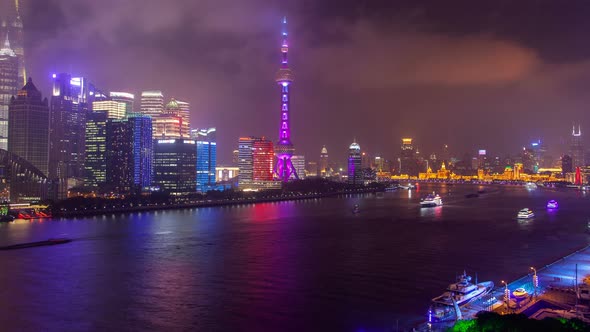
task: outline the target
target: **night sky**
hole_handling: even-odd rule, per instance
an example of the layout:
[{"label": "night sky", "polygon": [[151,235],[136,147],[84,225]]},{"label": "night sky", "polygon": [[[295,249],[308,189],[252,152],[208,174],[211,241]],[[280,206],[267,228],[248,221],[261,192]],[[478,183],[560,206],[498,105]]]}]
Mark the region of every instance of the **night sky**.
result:
[{"label": "night sky", "polygon": [[590,1],[451,1],[265,0],[22,0],[27,59],[31,76],[47,96],[51,73],[63,71],[90,78],[100,89],[138,93],[145,89],[162,89],[167,98],[174,97],[192,103],[192,127],[217,126],[220,162],[229,162],[239,136],[252,135],[277,139],[279,120],[279,89],[273,79],[280,62],[280,18],[286,14],[290,24],[290,62],[296,76],[292,91],[292,138],[298,153],[304,154],[308,160],[318,160],[321,146],[325,143],[332,157],[344,160],[349,145],[355,137],[364,151],[391,158],[398,154],[401,136],[412,136],[423,153],[437,152],[445,142],[453,154],[460,156],[481,148],[493,155],[513,154],[533,139],[542,138],[555,156],[565,151],[572,124],[580,122],[583,133],[590,133],[590,37]]}]

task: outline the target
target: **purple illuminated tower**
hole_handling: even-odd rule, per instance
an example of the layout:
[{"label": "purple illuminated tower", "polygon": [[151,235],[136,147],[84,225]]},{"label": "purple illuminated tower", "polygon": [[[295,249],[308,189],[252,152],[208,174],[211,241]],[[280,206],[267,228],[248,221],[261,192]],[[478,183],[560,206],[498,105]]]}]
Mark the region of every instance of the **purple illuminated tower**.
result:
[{"label": "purple illuminated tower", "polygon": [[290,135],[290,85],[293,81],[293,73],[288,65],[288,52],[287,31],[286,26],[287,24],[286,17],[282,21],[283,25],[283,29],[282,33],[283,39],[281,50],[282,54],[282,58],[281,67],[276,76],[276,81],[281,88],[281,123],[279,135],[279,140],[276,145],[275,150],[277,161],[274,172],[281,181],[286,182],[291,178],[298,179],[297,173],[292,163],[291,159],[294,153],[294,147],[291,142]]}]

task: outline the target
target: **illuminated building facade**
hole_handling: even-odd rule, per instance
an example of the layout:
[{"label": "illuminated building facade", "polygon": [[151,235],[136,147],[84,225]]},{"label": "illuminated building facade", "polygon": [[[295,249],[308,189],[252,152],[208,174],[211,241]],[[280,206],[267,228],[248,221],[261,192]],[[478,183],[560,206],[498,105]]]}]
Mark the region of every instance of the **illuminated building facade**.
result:
[{"label": "illuminated building facade", "polygon": [[27,83],[22,89],[17,92],[16,98],[12,97],[9,109],[8,146],[8,151],[17,156],[26,160],[44,174],[48,174],[49,158],[49,126],[50,112],[47,98],[43,99],[41,94],[33,83],[30,78]]},{"label": "illuminated building facade", "polygon": [[184,122],[181,108],[173,98],[165,107],[161,114],[153,117],[154,133],[154,137],[158,139],[185,138],[189,138],[190,134],[188,124]]},{"label": "illuminated building facade", "polygon": [[413,144],[412,145],[413,139],[411,138],[402,138],[402,142],[399,163],[399,174],[405,174],[411,176],[417,176],[419,172],[418,162],[416,157],[416,153]]},{"label": "illuminated building facade", "polygon": [[199,129],[193,131],[193,138],[196,142],[196,190],[199,192],[206,192],[215,189],[215,184],[216,180],[215,176],[217,147],[216,144],[216,128],[210,128],[208,129]]},{"label": "illuminated building facade", "polygon": [[274,171],[277,176],[281,181],[286,182],[293,178],[298,180],[298,174],[291,160],[294,153],[294,147],[291,141],[290,113],[290,86],[293,81],[293,73],[288,65],[288,52],[287,31],[286,26],[287,22],[286,18],[283,18],[283,30],[282,34],[283,40],[281,48],[282,57],[281,66],[276,76],[276,81],[281,88],[281,124],[279,132],[279,140],[276,145],[276,155],[277,159]]},{"label": "illuminated building facade", "polygon": [[8,117],[10,101],[13,96],[16,96],[21,83],[18,78],[18,59],[15,53],[11,48],[7,33],[7,35],[3,46],[0,50],[0,149],[8,150]]},{"label": "illuminated building facade", "polygon": [[363,184],[362,159],[360,147],[355,141],[349,146],[348,169],[348,183],[352,185],[359,185]]},{"label": "illuminated building facade", "polygon": [[319,167],[320,176],[323,177],[329,176],[329,158],[327,149],[325,145],[324,145],[321,150],[320,156]]},{"label": "illuminated building facade", "polygon": [[127,110],[127,104],[113,100],[105,100],[103,101],[93,101],[92,106],[93,111],[106,111],[109,119],[122,119],[125,117]]},{"label": "illuminated building facade", "polygon": [[107,111],[95,111],[88,114],[85,131],[85,160],[84,167],[85,171],[84,178],[84,186],[91,188],[94,190],[102,186],[106,181],[107,166],[106,157],[107,132],[106,127],[108,116]]},{"label": "illuminated building facade", "polygon": [[179,114],[182,119],[183,127],[184,127],[183,132],[185,133],[189,133],[190,129],[190,103],[178,100],[176,102],[178,106],[179,110]]},{"label": "illuminated building facade", "polygon": [[371,166],[370,156],[366,152],[362,152],[361,155],[361,168],[363,169],[370,168]]},{"label": "illuminated building facade", "polygon": [[238,166],[239,162],[239,149],[237,149],[232,151],[232,165],[234,166]]},{"label": "illuminated building facade", "polygon": [[487,160],[487,151],[484,149],[480,149],[478,150],[477,163],[477,167],[474,168],[479,169],[485,169],[485,165]]},{"label": "illuminated building facade", "polygon": [[253,174],[252,176],[255,183],[263,181],[273,181],[274,148],[272,141],[263,138],[253,142],[252,149]]},{"label": "illuminated building facade", "polygon": [[577,169],[575,168],[585,166],[584,155],[582,136],[581,129],[579,125],[576,132],[575,125],[572,130],[571,142],[570,149],[570,155],[572,158],[573,169]]},{"label": "illuminated building facade", "polygon": [[196,184],[196,171],[195,167],[196,161],[196,152],[195,141],[190,139],[157,139],[154,143],[154,178],[153,184],[158,187],[161,191],[169,193],[176,196],[190,194],[195,192]]},{"label": "illuminated building facade", "polygon": [[127,117],[128,126],[131,133],[131,153],[132,157],[131,164],[131,188],[133,192],[145,191],[151,186],[153,166],[153,145],[152,118],[147,115],[139,113],[130,113]]},{"label": "illuminated building facade", "polygon": [[251,137],[240,137],[238,144],[238,158],[239,156],[238,166],[240,170],[239,177],[239,187],[243,187],[248,186],[252,183],[253,177],[253,153],[252,151],[254,142],[261,138]]},{"label": "illuminated building facade", "polygon": [[106,125],[106,149],[107,147],[106,160],[107,170],[106,175],[108,185],[110,190],[122,194],[132,193],[137,193],[147,189],[151,185],[152,179],[153,155],[152,122],[151,117],[140,113],[132,113],[123,119],[108,119]]},{"label": "illuminated building facade", "polygon": [[110,100],[125,104],[125,114],[129,114],[134,112],[134,102],[135,98],[134,94],[133,94],[126,92],[110,92],[109,94]]},{"label": "illuminated building facade", "polygon": [[143,91],[141,94],[141,102],[140,109],[143,114],[151,116],[154,118],[162,113],[164,108],[164,97],[162,91]]},{"label": "illuminated building facade", "polygon": [[306,175],[305,166],[306,165],[305,158],[303,155],[294,155],[291,160],[292,160],[293,165],[299,177],[299,179],[305,179]]},{"label": "illuminated building facade", "polygon": [[12,3],[8,9],[5,5],[3,9],[7,9],[2,14],[3,17],[8,19],[8,21],[4,20],[2,22],[1,38],[7,37],[11,40],[12,48],[17,58],[17,89],[19,89],[27,83],[26,77],[27,78],[24,55],[24,47],[23,24],[20,15],[20,9],[18,0],[8,1]]},{"label": "illuminated building facade", "polygon": [[106,181],[108,185],[107,191],[110,191],[121,194],[125,194],[131,192],[132,178],[131,174],[132,166],[132,134],[126,119],[108,119],[106,123]]},{"label": "illuminated building facade", "polygon": [[53,74],[53,88],[50,106],[50,128],[49,141],[50,147],[49,178],[57,180],[59,184],[58,191],[58,199],[67,198],[67,189],[82,183],[84,178],[85,142],[85,128],[87,116],[91,110],[95,95],[96,89],[87,79],[80,77],[73,77],[67,73]]},{"label": "illuminated building facade", "polygon": [[318,166],[317,162],[313,161],[308,161],[310,162],[307,162],[306,170],[305,171],[306,177],[317,177],[318,175]]},{"label": "illuminated building facade", "polygon": [[216,178],[215,176],[215,181],[218,182],[226,182],[231,180],[239,176],[239,167],[227,166],[220,166],[215,168]]}]

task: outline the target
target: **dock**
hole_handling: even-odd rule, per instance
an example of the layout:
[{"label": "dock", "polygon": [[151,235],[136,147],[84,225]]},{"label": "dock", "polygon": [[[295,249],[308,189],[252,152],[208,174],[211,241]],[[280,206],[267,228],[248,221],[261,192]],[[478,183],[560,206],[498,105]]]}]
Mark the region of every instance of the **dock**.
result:
[{"label": "dock", "polygon": [[[479,311],[489,311],[501,314],[525,314],[528,318],[540,319],[551,317],[556,318],[561,317],[569,319],[577,318],[590,324],[590,302],[578,299],[577,293],[578,287],[586,282],[590,282],[590,246],[587,246],[546,266],[541,267],[522,277],[505,285],[497,285],[494,290],[485,296],[460,308],[462,319],[473,319]],[[413,331],[443,331],[452,326],[454,322],[430,324],[425,323],[413,329]],[[527,292],[526,296],[517,297],[513,295],[515,290],[521,288]],[[511,297],[506,301],[507,288]],[[538,281],[535,288],[535,274]]]}]

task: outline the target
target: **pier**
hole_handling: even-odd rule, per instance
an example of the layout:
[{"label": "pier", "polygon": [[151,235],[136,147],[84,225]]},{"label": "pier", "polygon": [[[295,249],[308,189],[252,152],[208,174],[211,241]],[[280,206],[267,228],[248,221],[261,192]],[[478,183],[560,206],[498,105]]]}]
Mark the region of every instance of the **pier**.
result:
[{"label": "pier", "polygon": [[[460,308],[462,320],[475,319],[477,313],[483,311],[489,311],[501,314],[523,314],[530,318],[541,319],[549,317],[570,319],[576,318],[590,324],[590,304],[588,300],[579,299],[578,292],[579,288],[590,280],[590,245],[545,266],[538,268],[530,267],[530,273],[512,282],[497,284],[494,290],[489,294]],[[413,331],[443,331],[452,326],[454,322],[423,324]],[[526,295],[514,296],[514,290],[521,289],[526,290]],[[510,294],[508,300],[506,294]]]}]

